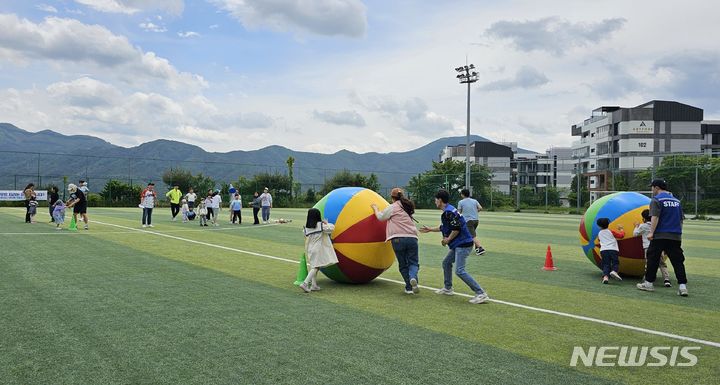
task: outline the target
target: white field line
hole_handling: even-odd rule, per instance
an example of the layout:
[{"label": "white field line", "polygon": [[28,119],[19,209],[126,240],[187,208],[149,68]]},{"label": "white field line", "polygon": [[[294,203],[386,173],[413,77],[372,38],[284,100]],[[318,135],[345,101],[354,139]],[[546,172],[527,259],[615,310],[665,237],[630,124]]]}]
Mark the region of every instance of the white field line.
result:
[{"label": "white field line", "polygon": [[[220,231],[245,230],[278,225],[276,224],[265,224],[265,225],[234,227],[232,227],[197,229],[185,229],[165,230],[164,233],[195,232]],[[73,235],[84,232],[80,226],[77,233],[69,231],[65,228],[51,232],[8,232],[0,233],[0,235],[12,235],[10,236],[19,235]],[[93,234],[128,234],[135,233],[138,231],[144,231],[144,229],[134,229],[131,231],[97,231],[89,230],[88,233]],[[108,224],[91,220],[90,224],[97,223],[105,225]]]},{"label": "white field line", "polygon": [[[720,343],[644,328],[616,322],[562,312],[536,307],[495,299],[490,299],[489,301],[496,303],[533,311],[565,317],[583,321],[591,322],[625,329],[648,334],[660,336],[683,341],[696,343],[713,347],[720,348]],[[153,234],[159,236],[195,244],[227,250],[289,263],[299,264],[299,261],[235,248],[218,245],[179,237],[155,231],[136,229],[120,225],[113,224],[95,221],[95,223],[111,226],[143,233]],[[403,281],[379,277],[377,279],[398,284],[405,285]],[[474,296],[462,293],[455,293],[457,295],[469,298]],[[437,288],[421,285],[420,287],[430,290],[437,290]]]}]

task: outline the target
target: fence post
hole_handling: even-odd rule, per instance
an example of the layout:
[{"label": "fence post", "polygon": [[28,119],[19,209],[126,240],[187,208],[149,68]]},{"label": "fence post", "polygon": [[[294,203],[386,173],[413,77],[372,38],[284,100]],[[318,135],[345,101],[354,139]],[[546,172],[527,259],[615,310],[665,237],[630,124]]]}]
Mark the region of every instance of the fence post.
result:
[{"label": "fence post", "polygon": [[698,198],[698,167],[696,164],[695,171],[695,217],[697,220],[698,216],[698,207],[699,203]]}]

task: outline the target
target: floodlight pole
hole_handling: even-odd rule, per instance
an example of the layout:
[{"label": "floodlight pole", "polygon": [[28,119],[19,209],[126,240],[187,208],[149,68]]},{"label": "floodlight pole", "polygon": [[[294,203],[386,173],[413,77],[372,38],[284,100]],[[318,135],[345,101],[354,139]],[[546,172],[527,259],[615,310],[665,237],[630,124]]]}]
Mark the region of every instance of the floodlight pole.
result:
[{"label": "floodlight pole", "polygon": [[473,64],[468,64],[470,65],[461,66],[454,69],[459,73],[456,77],[461,84],[467,84],[467,111],[466,134],[466,167],[465,174],[466,186],[472,195],[473,190],[471,185],[470,172],[470,109],[471,83],[478,81],[477,72],[473,70],[475,68]]}]

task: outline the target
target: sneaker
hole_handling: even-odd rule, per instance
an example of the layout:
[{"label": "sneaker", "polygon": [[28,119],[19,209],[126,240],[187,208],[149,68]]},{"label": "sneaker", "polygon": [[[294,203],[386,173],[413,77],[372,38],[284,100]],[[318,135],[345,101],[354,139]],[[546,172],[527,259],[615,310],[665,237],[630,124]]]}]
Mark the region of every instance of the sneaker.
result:
[{"label": "sneaker", "polygon": [[444,288],[439,289],[434,292],[437,294],[442,294],[451,296],[454,295],[454,291],[452,288],[448,289],[443,287]]},{"label": "sneaker", "polygon": [[473,304],[479,304],[484,303],[490,298],[484,293],[480,294],[478,294],[469,300],[470,303]]},{"label": "sneaker", "polygon": [[667,287],[672,287],[671,281],[669,280],[664,280],[664,286]]},{"label": "sneaker", "polygon": [[321,289],[321,287],[317,285],[313,285],[310,287],[311,291],[320,291]]},{"label": "sneaker", "polygon": [[486,250],[482,247],[479,247],[475,249],[475,254],[479,256],[485,254]]},{"label": "sneaker", "polygon": [[643,283],[639,283],[635,286],[640,290],[645,291],[654,291],[654,287],[653,283],[645,281],[641,282]]},{"label": "sneaker", "polygon": [[613,271],[611,271],[609,275],[613,278],[619,281],[622,281],[622,279],[617,272]]},{"label": "sneaker", "polygon": [[171,217],[173,218],[171,219],[173,222],[177,220],[176,219],[175,217]]},{"label": "sneaker", "polygon": [[609,283],[609,279],[608,276],[603,276],[602,281],[603,284],[607,284]]},{"label": "sneaker", "polygon": [[411,291],[416,294],[419,293],[419,289],[417,279],[415,278],[411,278],[410,281]]},{"label": "sneaker", "polygon": [[153,228],[151,227],[155,227],[151,224],[149,224],[148,227]]},{"label": "sneaker", "polygon": [[415,293],[411,290],[413,289],[406,289],[405,288],[404,293],[409,295],[413,295]]},{"label": "sneaker", "polygon": [[688,295],[688,291],[685,284],[681,284],[679,285],[678,294],[680,296],[687,297]]},{"label": "sneaker", "polygon": [[89,230],[89,229],[88,225],[85,225],[84,228],[84,230]]},{"label": "sneaker", "polygon": [[147,225],[143,224],[142,226],[143,228],[147,228]]},{"label": "sneaker", "polygon": [[304,282],[299,285],[299,288],[305,292],[306,293],[310,293],[311,291],[311,289],[307,286],[308,285]]}]

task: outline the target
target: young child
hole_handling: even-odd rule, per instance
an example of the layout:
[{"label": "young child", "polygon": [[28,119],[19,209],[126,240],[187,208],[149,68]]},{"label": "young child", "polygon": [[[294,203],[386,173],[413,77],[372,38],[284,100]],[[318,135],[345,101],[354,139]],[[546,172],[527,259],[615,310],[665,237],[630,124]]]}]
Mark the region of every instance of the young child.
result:
[{"label": "young child", "polygon": [[181,202],[181,206],[182,222],[184,223],[188,222],[188,213],[190,210],[186,199],[182,199]]},{"label": "young child", "polygon": [[[650,242],[647,236],[651,228],[651,217],[648,209],[646,209],[641,212],[643,223],[635,223],[633,234],[635,236],[641,235],[646,263],[646,270],[647,268],[647,252]],[[660,261],[659,268],[662,274],[664,281],[664,287],[672,287],[666,261],[668,256],[663,253]]]},{"label": "young child", "polygon": [[298,286],[306,293],[313,291],[321,290],[316,281],[316,276],[321,268],[338,263],[338,259],[333,247],[330,235],[334,229],[334,225],[327,222],[327,220],[322,220],[320,211],[315,208],[311,208],[308,212],[306,224],[303,230],[305,238],[305,254],[311,268],[304,282]]},{"label": "young child", "polygon": [[60,230],[62,225],[64,224],[65,211],[66,207],[64,202],[60,199],[58,199],[53,206],[52,214],[57,230]]},{"label": "young child", "polygon": [[206,199],[201,199],[199,202],[197,215],[199,219],[199,222],[200,226],[208,226],[207,221],[208,223],[208,212],[206,204]]},{"label": "young child", "polygon": [[617,280],[621,281],[622,279],[617,272],[619,265],[619,249],[617,239],[622,239],[625,235],[623,226],[618,226],[618,231],[611,230],[608,228],[610,222],[608,218],[599,218],[596,223],[601,229],[598,235],[598,238],[600,242],[600,252],[602,260],[602,267],[603,273],[602,284],[608,284],[608,276],[612,277]]},{"label": "young child", "polygon": [[235,224],[237,218],[238,224],[242,224],[242,218],[241,214],[242,202],[239,194],[236,193],[233,200],[229,203],[231,214],[231,224]]},{"label": "young child", "polygon": [[36,223],[34,219],[34,218],[37,213],[37,209],[38,203],[35,196],[34,195],[30,197],[29,204],[28,212],[30,217],[30,223]]}]

